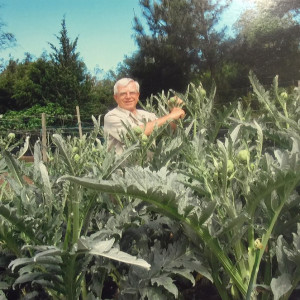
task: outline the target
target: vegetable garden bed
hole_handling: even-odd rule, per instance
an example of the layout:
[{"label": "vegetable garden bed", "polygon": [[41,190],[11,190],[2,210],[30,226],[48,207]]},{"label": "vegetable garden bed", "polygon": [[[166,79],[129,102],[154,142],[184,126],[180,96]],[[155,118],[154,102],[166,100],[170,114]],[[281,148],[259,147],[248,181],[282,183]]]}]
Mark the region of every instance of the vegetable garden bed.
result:
[{"label": "vegetable garden bed", "polygon": [[[31,165],[17,159],[8,149],[12,140],[2,137],[0,171],[9,173],[4,179],[10,186],[10,190],[0,189],[0,297],[5,298],[48,299],[98,299],[113,298],[130,300],[145,299],[296,299],[300,277],[300,201],[299,192],[300,170],[300,90],[296,87],[290,94],[280,90],[276,76],[272,90],[266,91],[259,83],[254,75],[250,74],[254,95],[252,100],[259,109],[254,112],[249,104],[239,103],[216,109],[214,104],[215,88],[204,94],[202,86],[197,87],[191,84],[185,94],[180,96],[185,102],[186,118],[177,124],[177,130],[173,132],[167,125],[157,129],[146,141],[140,141],[140,136],[130,129],[124,139],[126,149],[121,156],[116,156],[100,138],[103,134],[99,119],[93,118],[94,130],[80,138],[52,134],[52,140],[56,148],[48,154],[48,163],[43,162],[39,141],[34,146],[34,161]],[[145,107],[159,115],[164,114],[172,92],[149,98]],[[24,175],[32,181],[30,185],[24,179]],[[227,132],[220,136],[221,127]]]}]

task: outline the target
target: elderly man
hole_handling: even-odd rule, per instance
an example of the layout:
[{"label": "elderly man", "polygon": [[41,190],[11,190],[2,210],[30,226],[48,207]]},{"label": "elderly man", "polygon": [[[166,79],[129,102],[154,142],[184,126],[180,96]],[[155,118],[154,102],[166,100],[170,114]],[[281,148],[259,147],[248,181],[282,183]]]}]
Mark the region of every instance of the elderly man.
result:
[{"label": "elderly man", "polygon": [[[126,128],[124,127],[123,123],[130,127],[140,127],[143,131],[145,135],[149,136],[157,125],[158,128],[169,121],[176,120],[184,117],[185,113],[183,109],[179,107],[175,107],[167,114],[159,118],[155,114],[136,108],[139,98],[139,83],[130,78],[122,78],[115,83],[114,90],[114,98],[118,106],[106,114],[104,118],[104,132],[107,136],[109,149],[115,148],[117,155],[123,152],[123,145],[121,137],[122,132],[126,132]],[[181,102],[180,98],[177,102]]]}]

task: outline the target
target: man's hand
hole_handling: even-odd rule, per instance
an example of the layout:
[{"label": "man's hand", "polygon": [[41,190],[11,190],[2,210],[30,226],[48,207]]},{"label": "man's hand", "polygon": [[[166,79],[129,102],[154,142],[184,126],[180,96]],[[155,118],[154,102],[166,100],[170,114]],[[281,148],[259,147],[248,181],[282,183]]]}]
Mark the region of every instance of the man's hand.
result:
[{"label": "man's hand", "polygon": [[185,117],[185,112],[182,108],[178,107],[173,107],[175,108],[172,108],[169,115],[170,115],[170,116],[173,120],[182,119]]}]

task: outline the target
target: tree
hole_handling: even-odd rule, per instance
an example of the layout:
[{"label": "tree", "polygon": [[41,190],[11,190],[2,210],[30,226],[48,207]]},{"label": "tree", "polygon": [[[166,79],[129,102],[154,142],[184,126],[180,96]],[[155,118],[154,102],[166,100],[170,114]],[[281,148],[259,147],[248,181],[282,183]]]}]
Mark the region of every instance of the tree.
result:
[{"label": "tree", "polygon": [[141,82],[142,90],[146,96],[155,93],[172,88],[178,91],[184,91],[188,83],[192,81],[195,75],[201,71],[209,69],[213,78],[215,76],[219,54],[217,50],[218,44],[222,41],[223,33],[218,33],[215,28],[220,15],[227,5],[221,5],[209,0],[162,0],[158,1],[142,0],[139,2],[143,9],[143,13],[148,29],[146,30],[140,20],[136,16],[134,21],[135,38],[140,50],[131,57],[127,57],[124,62],[125,64],[121,70],[124,74],[128,74],[136,78]]},{"label": "tree", "polygon": [[4,32],[3,27],[6,25],[0,21],[0,50],[1,50],[13,45],[14,44],[16,40],[13,34],[8,32]]},{"label": "tree", "polygon": [[294,17],[299,16],[300,8],[300,2],[296,0],[290,0],[286,1],[278,0],[274,0],[267,2],[260,0],[255,0],[255,2],[259,10],[266,10],[272,14],[281,18],[285,16],[286,14],[290,14],[294,16]]},{"label": "tree", "polygon": [[297,22],[297,15],[300,5],[293,1],[276,1],[270,2],[269,6],[259,1],[254,9],[247,10],[240,18],[236,25],[238,33],[235,42],[232,53],[232,58],[244,66],[247,74],[251,68],[260,79],[262,83],[268,84],[272,82],[272,78],[276,75],[279,75],[282,83],[286,83],[286,85],[293,84],[293,81],[300,78],[299,46],[300,40],[299,32],[300,28],[299,19]]},{"label": "tree", "polygon": [[84,62],[80,59],[79,54],[76,50],[78,39],[77,37],[73,42],[68,36],[65,19],[63,19],[61,24],[62,28],[59,36],[56,36],[59,42],[60,47],[58,49],[53,43],[49,43],[51,48],[53,51],[50,55],[51,62],[53,63],[53,68],[54,75],[52,78],[52,87],[55,91],[56,95],[56,102],[72,111],[74,111],[76,105],[86,105],[89,101],[89,96],[93,82],[91,77],[87,72]]},{"label": "tree", "polygon": [[87,72],[84,62],[79,58],[79,54],[76,50],[78,38],[71,42],[68,35],[64,18],[60,35],[56,36],[61,46],[57,47],[53,44],[49,44],[53,52],[48,55],[45,51],[35,62],[28,52],[22,62],[10,60],[7,66],[0,75],[0,108],[3,113],[9,110],[25,110],[35,105],[46,106],[50,104],[56,104],[60,107],[64,108],[66,113],[74,114],[76,105],[80,106],[81,114],[86,116],[89,122],[92,114],[96,115],[103,114],[114,104],[113,99],[113,85],[112,80],[106,80],[98,81]]},{"label": "tree", "polygon": [[15,107],[15,103],[12,98],[12,97],[14,86],[15,73],[17,72],[17,65],[18,63],[16,61],[10,60],[7,66],[4,71],[0,74],[0,112],[4,112],[9,109],[13,109]]},{"label": "tree", "polygon": [[[5,49],[14,45],[16,41],[15,37],[12,33],[6,32],[4,29],[5,25],[6,24],[2,22],[0,18],[0,51]],[[0,60],[0,69],[2,69],[4,64],[2,57]]]},{"label": "tree", "polygon": [[48,61],[46,56],[42,56],[35,61],[32,61],[30,54],[27,54],[25,58],[22,62],[10,60],[7,66],[0,75],[0,101],[3,111],[10,109],[17,110],[25,109],[31,107],[36,104],[43,106],[51,102],[56,102],[57,95],[51,85],[52,79],[54,75],[52,63]]}]

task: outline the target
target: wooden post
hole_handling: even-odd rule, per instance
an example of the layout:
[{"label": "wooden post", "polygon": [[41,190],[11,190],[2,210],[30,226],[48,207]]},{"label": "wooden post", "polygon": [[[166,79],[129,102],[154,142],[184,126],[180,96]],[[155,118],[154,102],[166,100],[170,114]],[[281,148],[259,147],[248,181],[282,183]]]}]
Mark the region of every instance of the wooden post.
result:
[{"label": "wooden post", "polygon": [[47,143],[46,126],[46,117],[45,113],[42,113],[42,158],[43,162],[47,163]]},{"label": "wooden post", "polygon": [[82,137],[82,131],[81,122],[80,115],[79,106],[76,106],[76,110],[78,123],[79,131],[79,136],[81,140]]}]

